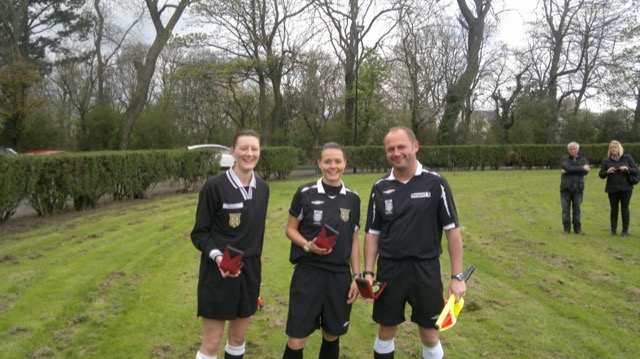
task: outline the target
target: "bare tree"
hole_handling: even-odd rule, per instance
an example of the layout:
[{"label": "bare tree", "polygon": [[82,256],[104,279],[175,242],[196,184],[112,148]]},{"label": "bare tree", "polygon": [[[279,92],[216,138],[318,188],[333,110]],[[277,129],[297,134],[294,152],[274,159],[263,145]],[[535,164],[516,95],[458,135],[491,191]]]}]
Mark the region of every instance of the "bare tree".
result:
[{"label": "bare tree", "polygon": [[397,96],[401,96],[401,101],[395,101],[403,106],[408,105],[411,128],[420,139],[425,126],[433,128],[437,127],[437,121],[444,109],[444,100],[448,86],[458,78],[464,68],[465,50],[458,45],[465,39],[462,33],[457,27],[451,25],[451,19],[442,8],[435,7],[430,3],[423,3],[406,9],[406,13],[400,17],[398,37],[393,48],[393,57],[392,62],[399,66],[392,66],[396,74],[390,78]]},{"label": "bare tree", "polygon": [[[93,0],[94,21],[95,25],[93,32],[96,65],[95,71],[97,82],[97,92],[96,94],[97,102],[103,102],[107,100],[108,96],[105,92],[107,71],[113,60],[120,51],[125,41],[128,37],[133,29],[140,24],[143,19],[146,10],[142,4],[129,3],[121,1],[115,1]],[[126,12],[132,15],[130,21],[123,28],[120,24],[122,20],[116,22],[115,11]]]},{"label": "bare tree", "polygon": [[[215,26],[215,35],[206,40],[206,44],[224,52],[226,56],[244,59],[246,66],[254,70],[259,89],[259,97],[258,114],[261,127],[263,144],[273,143],[275,133],[278,129],[282,120],[282,79],[297,52],[312,36],[313,32],[292,33],[290,28],[307,9],[311,6],[312,2],[305,2],[297,0],[266,0],[220,1],[206,0],[199,3],[195,10],[201,17],[200,22]],[[267,80],[270,81],[274,99],[271,115],[267,115]]]},{"label": "bare tree", "polygon": [[[393,30],[397,24],[397,17],[406,2],[402,0],[393,0],[378,2],[371,0],[349,0],[348,5],[328,0],[318,0],[317,4],[318,8],[324,15],[319,18],[325,23],[334,53],[344,68],[345,84],[345,122],[346,128],[352,128],[355,124],[355,98],[351,95],[355,90],[356,67],[361,63],[367,52],[374,52],[381,47],[382,43]],[[369,34],[377,37],[369,42],[368,50],[361,53],[357,50],[359,43]],[[361,32],[358,27],[362,26]],[[342,141],[347,143],[346,138]]]},{"label": "bare tree", "polygon": [[500,66],[495,73],[493,90],[491,94],[491,98],[494,102],[494,108],[495,118],[499,127],[501,136],[501,142],[506,144],[511,142],[510,137],[510,131],[516,121],[515,102],[522,93],[524,88],[524,82],[523,78],[528,71],[528,67],[526,67],[515,74],[515,86],[503,88],[505,83],[505,78],[509,78],[514,73],[508,67],[506,63],[502,62]]},{"label": "bare tree", "polygon": [[[156,34],[155,38],[151,46],[147,50],[144,62],[140,61],[134,61],[136,73],[136,86],[129,103],[123,115],[121,140],[120,145],[121,150],[127,148],[135,120],[142,111],[147,102],[148,98],[149,87],[155,72],[156,64],[159,55],[166,45],[175,27],[186,8],[196,0],[181,0],[176,4],[165,3],[160,7],[158,7],[159,0],[145,0]],[[162,16],[165,11],[173,11],[168,21],[163,23]]]},{"label": "bare tree", "polygon": [[485,22],[491,10],[491,6],[492,0],[473,0],[475,13],[469,7],[466,0],[457,0],[461,15],[459,21],[462,26],[467,32],[467,59],[466,68],[456,82],[448,88],[445,103],[445,110],[439,127],[437,140],[439,144],[450,144],[455,143],[455,125],[470,95],[472,86],[476,80],[480,67],[480,55],[485,34]]},{"label": "bare tree", "polygon": [[546,93],[550,115],[546,124],[547,143],[557,143],[560,112],[566,100],[572,100],[572,113],[577,113],[584,101],[597,91],[606,76],[605,65],[611,63],[621,30],[621,24],[628,20],[629,6],[626,1],[584,0],[544,0],[542,8],[542,16],[537,22],[527,55],[532,77],[541,92]]}]

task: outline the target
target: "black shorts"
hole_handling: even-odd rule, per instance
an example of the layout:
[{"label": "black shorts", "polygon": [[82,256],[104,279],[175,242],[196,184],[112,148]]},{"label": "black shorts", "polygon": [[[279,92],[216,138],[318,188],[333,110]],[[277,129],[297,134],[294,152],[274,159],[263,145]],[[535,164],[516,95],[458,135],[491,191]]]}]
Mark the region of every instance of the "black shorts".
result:
[{"label": "black shorts", "polygon": [[439,257],[427,260],[391,260],[379,258],[376,279],[387,282],[387,287],[380,297],[374,301],[373,320],[380,325],[389,326],[399,325],[405,321],[405,307],[408,302],[412,308],[411,321],[424,328],[434,328],[438,316],[444,307],[443,288]]},{"label": "black shorts", "polygon": [[257,312],[257,303],[259,295],[261,279],[261,260],[259,256],[243,258],[244,265],[241,270],[240,276],[235,278],[222,278],[216,263],[209,258],[201,261],[200,273],[198,287],[198,304],[197,315],[208,319],[221,320],[234,320],[240,318],[248,318]]},{"label": "black shorts", "polygon": [[348,330],[352,305],[347,303],[348,295],[352,281],[350,272],[333,272],[305,265],[296,265],[292,277],[290,288],[288,318],[287,317],[286,333],[289,337],[298,338],[307,337],[320,327],[328,334],[338,336],[346,334]]}]

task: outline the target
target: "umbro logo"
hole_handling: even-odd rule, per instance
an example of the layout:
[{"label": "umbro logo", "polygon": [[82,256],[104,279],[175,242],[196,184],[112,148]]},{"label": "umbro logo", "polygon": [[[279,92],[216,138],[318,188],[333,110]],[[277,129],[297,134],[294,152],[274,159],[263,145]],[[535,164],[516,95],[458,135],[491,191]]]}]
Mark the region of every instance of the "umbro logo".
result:
[{"label": "umbro logo", "polygon": [[391,189],[383,191],[384,194],[389,194],[395,192],[395,189]]}]

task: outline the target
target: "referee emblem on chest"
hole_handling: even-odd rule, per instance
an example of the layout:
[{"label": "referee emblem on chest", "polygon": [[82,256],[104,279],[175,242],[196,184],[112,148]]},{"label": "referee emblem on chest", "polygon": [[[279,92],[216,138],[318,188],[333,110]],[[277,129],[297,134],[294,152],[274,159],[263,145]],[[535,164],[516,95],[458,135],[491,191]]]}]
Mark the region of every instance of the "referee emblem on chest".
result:
[{"label": "referee emblem on chest", "polygon": [[391,199],[386,199],[385,202],[385,213],[388,214],[392,214],[393,212],[393,200]]},{"label": "referee emblem on chest", "polygon": [[238,227],[241,223],[241,213],[229,213],[229,223],[230,227],[234,228]]},{"label": "referee emblem on chest", "polygon": [[347,222],[349,219],[350,209],[340,208],[340,218],[344,221],[342,222]]},{"label": "referee emblem on chest", "polygon": [[314,210],[313,217],[314,222],[317,223],[321,223],[323,215],[323,211],[321,210]]}]

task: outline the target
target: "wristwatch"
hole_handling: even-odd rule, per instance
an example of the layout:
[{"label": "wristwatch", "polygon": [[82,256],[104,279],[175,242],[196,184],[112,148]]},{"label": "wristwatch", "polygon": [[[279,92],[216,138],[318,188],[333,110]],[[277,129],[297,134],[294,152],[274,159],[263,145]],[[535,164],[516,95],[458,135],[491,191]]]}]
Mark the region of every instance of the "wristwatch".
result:
[{"label": "wristwatch", "polygon": [[303,247],[303,249],[305,252],[309,252],[310,250],[309,243],[311,242],[307,242]]},{"label": "wristwatch", "polygon": [[455,275],[451,275],[451,279],[456,279],[460,281],[464,281],[464,278],[463,273],[459,273]]}]

